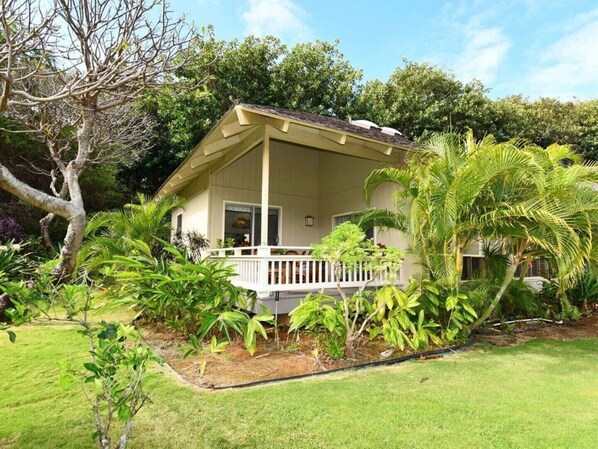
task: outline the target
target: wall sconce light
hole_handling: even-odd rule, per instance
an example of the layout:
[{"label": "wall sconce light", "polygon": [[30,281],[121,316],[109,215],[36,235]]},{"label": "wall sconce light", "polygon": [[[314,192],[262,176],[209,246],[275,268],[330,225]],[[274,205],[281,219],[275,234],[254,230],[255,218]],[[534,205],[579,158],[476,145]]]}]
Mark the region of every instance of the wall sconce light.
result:
[{"label": "wall sconce light", "polygon": [[305,216],[305,226],[308,227],[313,227],[314,225],[314,217],[309,215]]}]

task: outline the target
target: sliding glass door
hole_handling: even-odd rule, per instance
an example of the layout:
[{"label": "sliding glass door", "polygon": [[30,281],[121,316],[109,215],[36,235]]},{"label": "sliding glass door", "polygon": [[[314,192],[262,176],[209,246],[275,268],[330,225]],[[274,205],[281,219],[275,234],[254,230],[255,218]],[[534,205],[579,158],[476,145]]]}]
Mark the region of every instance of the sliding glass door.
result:
[{"label": "sliding glass door", "polygon": [[[232,239],[234,247],[245,246],[259,246],[261,243],[261,219],[262,215],[260,206],[247,204],[225,203],[224,235],[224,239]],[[277,207],[270,207],[268,211],[268,235],[267,244],[270,246],[277,246],[280,242],[280,227],[281,209]]]}]

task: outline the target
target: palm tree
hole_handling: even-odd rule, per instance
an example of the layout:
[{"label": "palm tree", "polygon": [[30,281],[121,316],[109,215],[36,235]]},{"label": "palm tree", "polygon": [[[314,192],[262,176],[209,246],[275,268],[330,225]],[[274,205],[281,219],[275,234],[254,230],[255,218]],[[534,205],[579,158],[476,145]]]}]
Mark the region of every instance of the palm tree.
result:
[{"label": "palm tree", "polygon": [[501,197],[494,197],[498,201],[494,208],[479,216],[475,223],[483,234],[500,242],[503,252],[509,257],[510,265],[504,276],[501,287],[488,307],[470,327],[472,331],[483,323],[490,315],[513,279],[517,267],[528,259],[528,255],[545,257],[554,261],[559,284],[559,292],[563,305],[567,304],[566,290],[574,285],[582,275],[586,264],[592,259],[593,229],[598,225],[598,192],[593,187],[598,181],[598,166],[594,163],[586,163],[567,146],[554,144],[546,149],[526,144],[521,150],[531,155],[542,170],[542,182],[539,189],[522,189],[515,184],[508,184]]},{"label": "palm tree", "polygon": [[138,196],[139,204],[127,204],[120,210],[96,213],[89,221],[86,228],[86,238],[79,256],[79,264],[85,263],[90,271],[95,268],[103,261],[108,260],[115,255],[127,255],[132,248],[130,242],[135,241],[142,241],[152,248],[160,244],[160,240],[169,240],[171,232],[170,221],[166,219],[175,209],[184,205],[184,200],[173,196],[158,200],[151,200],[140,193]]},{"label": "palm tree", "polygon": [[464,135],[449,133],[433,135],[410,160],[407,169],[387,168],[376,170],[365,180],[364,193],[368,202],[377,187],[386,182],[392,182],[400,186],[394,195],[395,211],[371,210],[362,216],[362,227],[374,225],[397,228],[410,236],[413,248],[431,277],[448,288],[458,289],[462,270],[463,251],[478,239],[489,239],[497,243],[511,262],[501,286],[490,306],[470,328],[475,329],[491,314],[513,278],[517,266],[532,252],[550,254],[558,261],[558,274],[564,288],[580,274],[583,263],[589,256],[591,248],[591,226],[596,224],[597,192],[591,189],[591,183],[596,182],[596,166],[582,163],[568,147],[554,145],[545,150],[522,141],[499,143],[490,135],[477,142],[469,131]]},{"label": "palm tree", "polygon": [[478,142],[474,142],[471,132],[463,136],[454,133],[434,134],[409,161],[407,169],[385,168],[376,170],[367,178],[364,189],[366,201],[370,201],[372,195],[376,188],[386,182],[394,182],[400,187],[394,194],[395,211],[371,210],[362,216],[361,222],[362,226],[377,226],[397,228],[411,237],[414,249],[429,272],[431,277],[450,286],[457,287],[462,273],[462,253],[481,235],[475,226],[471,226],[472,218],[484,213],[483,206],[489,187],[499,179],[509,176],[521,184],[538,184],[540,168],[531,156],[515,148],[497,144],[491,135]]}]

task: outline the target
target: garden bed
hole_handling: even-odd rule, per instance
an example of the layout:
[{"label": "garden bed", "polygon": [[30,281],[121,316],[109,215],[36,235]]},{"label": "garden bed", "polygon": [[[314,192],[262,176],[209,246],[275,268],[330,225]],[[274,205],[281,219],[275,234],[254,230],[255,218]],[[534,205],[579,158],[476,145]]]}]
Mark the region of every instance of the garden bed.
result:
[{"label": "garden bed", "polygon": [[207,355],[208,362],[204,374],[200,375],[202,356],[183,357],[187,343],[180,335],[158,324],[145,324],[143,326],[143,335],[148,344],[186,381],[192,384],[207,388],[219,388],[324,372],[351,367],[412,354],[411,352],[394,349],[390,354],[388,345],[381,339],[370,341],[364,338],[353,359],[332,359],[323,348],[315,350],[317,346],[314,336],[302,334],[298,337],[294,334],[289,335],[281,328],[278,343],[275,341],[273,328],[268,330],[269,340],[259,340],[255,356],[249,355],[241,339],[236,339],[228,345],[223,353]]},{"label": "garden bed", "polygon": [[[397,349],[383,357],[382,353],[389,350],[388,344],[381,340],[369,341],[365,338],[357,350],[356,357],[352,359],[333,359],[323,349],[313,350],[317,346],[313,336],[302,334],[298,339],[296,335],[288,335],[281,329],[278,344],[274,338],[273,329],[269,329],[269,341],[258,341],[257,351],[253,357],[249,355],[241,339],[237,339],[228,345],[223,353],[207,355],[208,362],[204,374],[199,374],[203,356],[183,357],[188,342],[174,331],[170,331],[160,324],[143,323],[143,336],[147,342],[185,382],[205,388],[221,388],[319,373],[402,357],[414,353],[407,351],[402,352]],[[531,339],[568,340],[598,337],[598,315],[585,317],[575,322],[566,322],[559,325],[539,322],[525,323],[516,323],[503,328],[488,328],[477,335],[475,341],[491,343],[496,346],[508,346],[522,343]]]}]

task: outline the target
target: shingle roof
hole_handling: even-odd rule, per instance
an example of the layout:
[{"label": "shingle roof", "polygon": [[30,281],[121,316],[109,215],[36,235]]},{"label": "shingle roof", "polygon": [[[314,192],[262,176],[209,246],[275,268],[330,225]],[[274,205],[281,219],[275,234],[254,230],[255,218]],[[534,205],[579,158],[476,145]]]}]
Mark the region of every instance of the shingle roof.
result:
[{"label": "shingle roof", "polygon": [[326,116],[267,106],[248,104],[243,104],[240,106],[293,120],[301,121],[328,128],[366,137],[371,139],[405,148],[418,149],[418,144],[399,134],[391,135],[383,132],[379,129],[373,128],[365,128],[337,118]]}]

